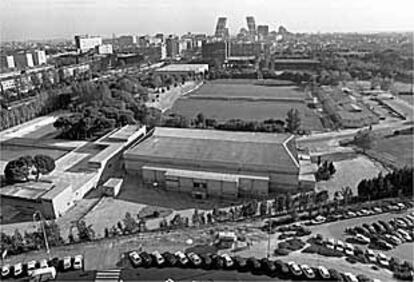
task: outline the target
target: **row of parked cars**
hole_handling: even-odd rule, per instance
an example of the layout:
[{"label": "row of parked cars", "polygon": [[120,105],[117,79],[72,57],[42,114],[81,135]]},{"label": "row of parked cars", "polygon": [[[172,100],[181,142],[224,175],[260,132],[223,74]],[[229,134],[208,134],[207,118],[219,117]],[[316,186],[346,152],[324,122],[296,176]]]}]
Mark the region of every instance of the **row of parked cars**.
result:
[{"label": "row of parked cars", "polygon": [[335,212],[326,217],[319,215],[309,221],[307,224],[312,225],[317,225],[329,222],[346,219],[361,217],[374,215],[386,212],[396,212],[400,211],[405,210],[412,207],[412,203],[395,202],[397,203],[389,203],[367,208],[356,209],[352,209],[344,211]]},{"label": "row of parked cars", "polygon": [[56,272],[56,270],[64,271],[73,270],[79,270],[83,269],[83,255],[77,255],[73,257],[67,256],[62,259],[54,258],[48,261],[47,259],[36,260],[32,260],[26,263],[17,263],[13,265],[7,264],[3,265],[1,269],[1,279],[14,278],[21,278],[26,276],[30,277],[34,275],[38,269],[54,268]]},{"label": "row of parked cars", "polygon": [[[349,243],[344,242],[340,240],[336,240],[331,238],[329,239],[324,240],[324,244],[327,248],[341,252],[342,252],[347,256],[351,256],[351,257],[356,255],[356,247]],[[378,253],[377,255],[371,250],[367,249],[364,254],[368,262],[371,263],[380,265],[380,266],[388,268],[390,259],[382,253]]]},{"label": "row of parked cars", "polygon": [[389,250],[405,242],[414,242],[414,211],[405,216],[397,217],[387,221],[380,220],[371,224],[365,223],[360,226],[356,226],[351,228],[347,228],[346,232],[352,235],[353,240],[361,244],[370,244],[371,247],[375,247],[386,250]]},{"label": "row of parked cars", "polygon": [[245,258],[238,256],[231,256],[227,254],[217,255],[219,254],[197,254],[193,252],[185,253],[180,251],[173,253],[168,252],[160,253],[156,251],[152,253],[132,251],[127,254],[133,267],[173,267],[196,268],[200,268],[208,270],[213,269],[236,270],[242,272],[251,272],[255,274],[266,274],[273,277],[279,276],[292,279],[309,280],[335,280],[355,282],[361,281],[354,274],[348,273],[342,274],[333,269],[327,269],[325,266],[311,267],[305,264],[299,264],[292,261],[286,263],[279,260],[272,261],[266,258],[260,259],[252,258]]}]

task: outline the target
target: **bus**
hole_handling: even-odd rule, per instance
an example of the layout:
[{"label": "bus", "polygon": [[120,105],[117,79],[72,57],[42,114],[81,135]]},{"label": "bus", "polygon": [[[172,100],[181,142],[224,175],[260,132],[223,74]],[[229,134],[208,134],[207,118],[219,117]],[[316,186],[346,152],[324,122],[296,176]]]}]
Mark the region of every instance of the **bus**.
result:
[{"label": "bus", "polygon": [[48,268],[43,268],[34,270],[30,278],[30,282],[41,282],[53,280],[56,278],[56,271],[55,267],[46,267]]}]

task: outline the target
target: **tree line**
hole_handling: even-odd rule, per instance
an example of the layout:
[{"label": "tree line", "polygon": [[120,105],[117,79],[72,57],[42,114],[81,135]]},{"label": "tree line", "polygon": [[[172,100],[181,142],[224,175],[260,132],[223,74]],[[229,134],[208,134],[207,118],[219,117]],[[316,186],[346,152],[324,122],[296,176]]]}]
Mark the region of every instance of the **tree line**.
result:
[{"label": "tree line", "polygon": [[365,179],[361,181],[358,185],[358,195],[361,199],[366,200],[373,200],[385,198],[390,197],[396,197],[400,196],[413,197],[413,174],[414,172],[412,167],[404,167],[406,168],[397,169],[392,172],[385,175],[380,174],[376,177],[371,179]]},{"label": "tree line", "polygon": [[287,113],[285,121],[277,119],[269,119],[262,121],[247,121],[240,119],[231,119],[223,122],[219,122],[215,119],[205,117],[203,113],[198,113],[194,119],[189,119],[182,115],[175,113],[166,114],[162,116],[161,126],[167,127],[186,128],[213,129],[219,130],[236,131],[283,133],[287,132],[296,133],[300,131],[301,121],[300,112],[296,109],[290,109]]}]

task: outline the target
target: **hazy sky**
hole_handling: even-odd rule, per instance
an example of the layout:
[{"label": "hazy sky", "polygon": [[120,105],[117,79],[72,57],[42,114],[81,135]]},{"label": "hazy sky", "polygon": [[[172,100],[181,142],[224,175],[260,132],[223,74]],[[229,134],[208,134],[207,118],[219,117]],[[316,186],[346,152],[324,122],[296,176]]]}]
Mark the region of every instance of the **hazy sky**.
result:
[{"label": "hazy sky", "polygon": [[152,34],[158,32],[183,34],[187,31],[209,33],[213,33],[217,17],[222,16],[228,17],[228,25],[232,34],[237,33],[242,26],[246,26],[245,17],[251,15],[255,17],[257,24],[268,24],[271,30],[275,29],[282,24],[289,30],[297,32],[309,32],[358,31],[362,32],[389,31],[414,31],[414,0],[273,0],[0,0],[0,22],[1,40],[47,39],[52,38],[72,38],[73,34],[88,34],[108,36],[112,34]]}]

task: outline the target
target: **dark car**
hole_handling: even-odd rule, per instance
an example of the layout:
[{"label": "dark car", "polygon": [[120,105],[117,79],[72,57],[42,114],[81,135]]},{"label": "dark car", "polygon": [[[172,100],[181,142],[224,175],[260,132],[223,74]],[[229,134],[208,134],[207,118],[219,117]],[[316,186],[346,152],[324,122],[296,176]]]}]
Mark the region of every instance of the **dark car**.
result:
[{"label": "dark car", "polygon": [[337,270],[333,269],[329,269],[330,276],[333,281],[344,281],[344,278],[342,276]]},{"label": "dark car", "polygon": [[171,266],[175,266],[176,265],[178,261],[174,254],[173,254],[169,252],[164,252],[162,255],[164,258],[167,264],[167,265]]},{"label": "dark car", "polygon": [[141,252],[139,255],[142,259],[143,260],[143,264],[146,266],[151,266],[153,263],[153,259],[151,255],[144,251],[145,252]]},{"label": "dark car", "polygon": [[378,223],[383,226],[386,230],[388,232],[392,232],[394,229],[389,223],[381,220],[379,220]]},{"label": "dark car", "polygon": [[61,269],[61,263],[59,258],[57,257],[56,257],[52,258],[52,259],[48,261],[48,265],[51,267],[55,267],[56,271],[57,270]]},{"label": "dark car", "polygon": [[268,260],[267,258],[264,258],[260,260],[261,265],[263,272],[269,275],[271,275],[275,274],[276,270],[276,267],[273,261]]},{"label": "dark car", "polygon": [[288,268],[287,264],[280,260],[276,260],[274,263],[275,267],[276,265],[276,270],[277,272],[282,274],[282,276],[288,276],[290,272],[289,267]]},{"label": "dark car", "polygon": [[238,271],[247,271],[248,269],[247,263],[247,259],[237,256],[233,258],[234,262],[235,262],[235,266]]},{"label": "dark car", "polygon": [[214,254],[211,256],[212,262],[212,266],[216,269],[223,269],[224,265],[224,262],[222,257],[216,254]]},{"label": "dark car", "polygon": [[201,254],[200,257],[202,261],[202,267],[205,269],[211,269],[213,265],[213,260],[211,258],[210,254]]},{"label": "dark car", "polygon": [[257,258],[252,257],[248,259],[247,258],[247,263],[248,269],[254,273],[256,273],[260,272],[261,266],[260,262],[256,259]]},{"label": "dark car", "polygon": [[379,233],[381,234],[386,232],[386,229],[380,224],[376,222],[375,222],[373,223],[372,224],[373,228]]}]

